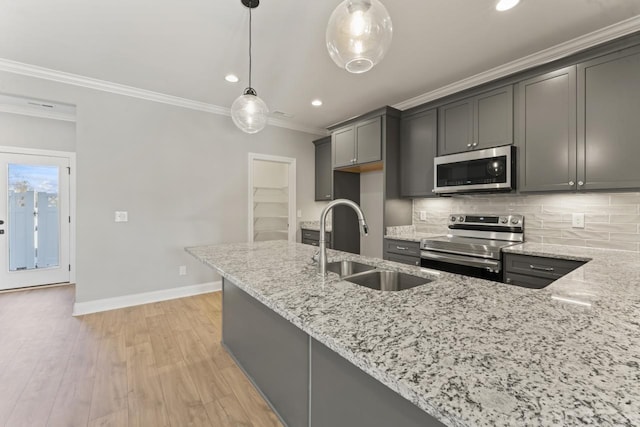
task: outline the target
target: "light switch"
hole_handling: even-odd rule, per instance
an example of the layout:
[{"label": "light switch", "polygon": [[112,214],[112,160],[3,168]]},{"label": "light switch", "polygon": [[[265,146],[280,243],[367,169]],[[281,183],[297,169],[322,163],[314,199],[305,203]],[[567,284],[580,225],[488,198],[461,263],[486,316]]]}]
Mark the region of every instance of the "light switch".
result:
[{"label": "light switch", "polygon": [[183,276],[187,275],[187,269],[186,265],[182,265],[180,266],[179,267],[179,273],[177,273],[181,276]]},{"label": "light switch", "polygon": [[422,221],[426,221],[427,219],[427,212],[425,211],[419,211],[419,219]]},{"label": "light switch", "polygon": [[584,213],[573,213],[572,216],[572,227],[574,228],[578,228],[582,229],[585,228],[585,218]]},{"label": "light switch", "polygon": [[126,211],[115,211],[115,222],[128,222],[128,212]]}]

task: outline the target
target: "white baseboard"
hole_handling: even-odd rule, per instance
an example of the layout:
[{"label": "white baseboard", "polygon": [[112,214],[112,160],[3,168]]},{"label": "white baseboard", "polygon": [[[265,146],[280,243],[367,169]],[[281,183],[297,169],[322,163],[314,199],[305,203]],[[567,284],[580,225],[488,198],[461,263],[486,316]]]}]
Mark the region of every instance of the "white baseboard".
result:
[{"label": "white baseboard", "polygon": [[222,289],[222,281],[215,281],[196,285],[179,287],[163,290],[103,299],[77,303],[74,304],[73,311],[73,316],[78,316],[93,313],[117,309],[156,302],[163,301],[219,291]]}]

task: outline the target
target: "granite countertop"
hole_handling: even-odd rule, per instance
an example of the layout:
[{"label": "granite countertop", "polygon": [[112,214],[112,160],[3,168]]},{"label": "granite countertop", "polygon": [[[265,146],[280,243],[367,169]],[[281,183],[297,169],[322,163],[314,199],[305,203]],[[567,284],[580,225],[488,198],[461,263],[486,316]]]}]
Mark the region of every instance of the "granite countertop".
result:
[{"label": "granite countertop", "polygon": [[640,254],[619,251],[591,250],[525,244],[510,248],[509,252],[539,255],[557,255],[591,261],[541,290],[534,290],[329,250],[329,260],[350,259],[433,278],[430,284],[399,292],[380,292],[342,281],[332,272],[326,280],[318,276],[311,258],[316,249],[311,246],[281,241],[195,247],[186,250],[285,318],[448,426],[579,425],[640,425]]},{"label": "granite countertop", "polygon": [[387,227],[385,232],[384,238],[389,239],[401,240],[405,241],[420,242],[422,239],[435,237],[443,235],[445,233],[438,233],[440,234],[432,233],[420,232],[416,230],[415,226],[410,225],[408,226],[399,226]]}]

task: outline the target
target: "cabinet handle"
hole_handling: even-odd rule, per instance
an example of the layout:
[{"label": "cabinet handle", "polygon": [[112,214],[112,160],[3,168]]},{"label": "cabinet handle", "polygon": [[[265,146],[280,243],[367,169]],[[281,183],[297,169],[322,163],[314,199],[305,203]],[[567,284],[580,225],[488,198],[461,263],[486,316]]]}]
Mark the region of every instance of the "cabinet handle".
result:
[{"label": "cabinet handle", "polygon": [[472,146],[471,142],[470,144],[469,142],[467,145],[468,148],[471,148]]},{"label": "cabinet handle", "polygon": [[416,266],[420,266],[420,261],[416,261],[415,264]]},{"label": "cabinet handle", "polygon": [[578,186],[583,186],[584,184],[584,182],[582,181],[578,181]]},{"label": "cabinet handle", "polygon": [[509,284],[513,281],[512,280],[511,278],[506,278],[506,283]]},{"label": "cabinet handle", "polygon": [[325,195],[325,197],[330,198],[331,196],[332,195],[329,194]]},{"label": "cabinet handle", "polygon": [[572,181],[570,181],[567,183],[571,186],[574,186],[575,184],[575,182],[571,180]]},{"label": "cabinet handle", "polygon": [[471,145],[474,147],[476,147],[478,144],[478,142],[475,142]]},{"label": "cabinet handle", "polygon": [[408,247],[396,246],[396,249],[401,250],[406,250],[410,249]]},{"label": "cabinet handle", "polygon": [[554,268],[552,267],[543,267],[532,265],[530,263],[530,268],[534,270],[537,270],[549,272],[553,272],[554,270]]}]

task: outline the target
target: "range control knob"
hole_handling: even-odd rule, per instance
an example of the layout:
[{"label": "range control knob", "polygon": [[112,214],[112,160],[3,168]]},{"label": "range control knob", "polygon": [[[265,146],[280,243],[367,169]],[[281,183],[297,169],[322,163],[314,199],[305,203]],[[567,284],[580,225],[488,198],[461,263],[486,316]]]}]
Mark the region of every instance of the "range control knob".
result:
[{"label": "range control knob", "polygon": [[506,217],[500,217],[499,220],[501,224],[506,224],[508,222],[508,218]]},{"label": "range control knob", "polygon": [[517,218],[512,218],[511,221],[511,223],[515,225],[519,223],[521,221]]},{"label": "range control knob", "polygon": [[456,217],[454,216],[453,215],[450,219],[451,222],[455,222],[456,221]]},{"label": "range control knob", "polygon": [[461,216],[458,218],[459,222],[463,222],[465,221],[465,217]]}]

